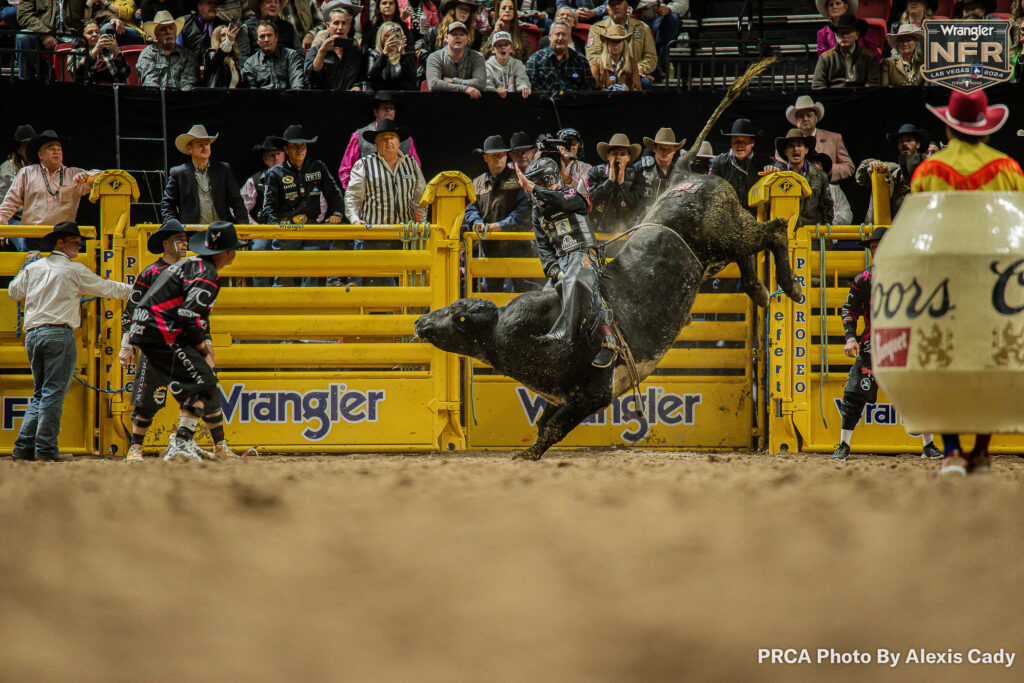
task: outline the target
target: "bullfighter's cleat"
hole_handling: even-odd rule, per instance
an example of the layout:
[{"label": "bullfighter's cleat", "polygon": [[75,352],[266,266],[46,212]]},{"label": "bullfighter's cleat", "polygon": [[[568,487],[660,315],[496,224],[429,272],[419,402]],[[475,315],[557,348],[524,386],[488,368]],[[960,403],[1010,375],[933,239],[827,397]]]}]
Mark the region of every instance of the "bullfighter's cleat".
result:
[{"label": "bullfighter's cleat", "polygon": [[844,461],[848,459],[850,454],[850,446],[844,442],[840,442],[833,453],[830,457],[831,460],[840,460]]},{"label": "bullfighter's cleat", "polygon": [[163,459],[172,462],[202,462],[203,458],[198,453],[193,450],[194,442],[181,438],[176,435],[172,435]]},{"label": "bullfighter's cleat", "polygon": [[968,463],[959,449],[955,449],[948,453],[944,458],[941,464],[939,474],[957,474],[964,477],[967,473],[967,469]]},{"label": "bullfighter's cleat", "polygon": [[921,458],[935,459],[939,459],[943,457],[943,453],[935,446],[933,442],[929,442],[923,449],[921,454]]},{"label": "bullfighter's cleat", "polygon": [[143,459],[143,448],[141,444],[132,444],[126,456],[126,462],[141,462]]},{"label": "bullfighter's cleat", "polygon": [[240,456],[236,453],[232,451],[225,439],[216,443],[214,448],[212,460],[220,460],[228,458],[239,458]]}]

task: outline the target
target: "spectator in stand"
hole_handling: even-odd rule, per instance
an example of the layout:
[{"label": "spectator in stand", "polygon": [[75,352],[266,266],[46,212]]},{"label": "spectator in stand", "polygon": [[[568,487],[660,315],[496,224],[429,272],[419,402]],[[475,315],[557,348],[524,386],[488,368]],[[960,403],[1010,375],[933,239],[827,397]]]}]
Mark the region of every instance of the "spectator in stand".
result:
[{"label": "spectator in stand", "polygon": [[596,89],[615,91],[636,91],[642,89],[641,74],[628,45],[630,37],[622,26],[614,25],[599,36],[602,46],[599,54],[589,62]]},{"label": "spectator in stand", "polygon": [[416,90],[417,60],[415,51],[407,48],[406,35],[393,21],[381,26],[378,31],[376,48],[371,55],[367,78],[371,90]]},{"label": "spectator in stand", "polygon": [[426,70],[426,79],[432,92],[454,92],[468,95],[472,99],[478,99],[486,88],[487,82],[485,60],[479,52],[467,48],[468,36],[466,27],[460,22],[453,22],[447,28],[446,39],[447,48],[433,52],[428,58]]},{"label": "spectator in stand", "polygon": [[257,29],[257,41],[259,50],[247,59],[243,68],[243,77],[248,87],[253,88],[273,90],[304,90],[306,85],[303,73],[303,57],[298,51],[279,45],[276,25],[268,20],[260,20]]},{"label": "spectator in stand", "polygon": [[130,73],[130,68],[121,52],[114,37],[101,33],[97,20],[88,18],[83,24],[83,33],[70,52],[67,59],[67,68],[75,83],[100,84],[125,83]]},{"label": "spectator in stand", "polygon": [[[889,186],[890,204],[890,216],[895,217],[906,195],[910,193],[910,181],[916,168],[927,157],[929,147],[932,143],[929,132],[910,123],[905,123],[894,133],[886,134],[887,139],[897,147],[898,157],[896,162],[886,162],[871,158],[863,160],[858,167],[855,175],[856,183],[871,190],[871,172],[883,173]],[[868,206],[866,222],[874,222],[873,195]]]},{"label": "spectator in stand", "polygon": [[[851,225],[853,218],[852,209],[846,196],[838,185],[830,183],[828,186],[833,205],[833,223],[837,225]],[[814,152],[807,155],[807,161],[821,171],[826,179],[830,175],[833,164],[830,157],[821,153]]]},{"label": "spectator in stand", "polygon": [[588,174],[585,184],[585,190],[592,204],[590,216],[590,222],[595,233],[617,233],[632,227],[636,222],[637,215],[643,207],[643,175],[634,169],[633,165],[639,157],[642,149],[641,144],[631,144],[626,134],[615,133],[607,143],[600,141],[597,145],[598,156],[607,163],[593,167]]},{"label": "spectator in stand", "polygon": [[219,135],[210,135],[204,125],[194,125],[188,132],[177,136],[175,140],[175,148],[181,153],[192,157],[189,162],[170,169],[161,204],[162,221],[166,222],[174,219],[186,224],[201,224],[208,225],[219,220],[226,220],[233,223],[244,224],[248,221],[248,213],[240,193],[238,185],[229,165],[223,162],[211,162],[212,145]]},{"label": "spectator in stand", "polygon": [[[431,28],[439,25],[441,18],[441,13],[438,4],[435,0],[409,0],[408,5],[411,11],[411,16],[409,17],[408,24],[417,40],[426,35]],[[404,4],[404,0],[400,0],[400,5]]]},{"label": "spectator in stand", "polygon": [[759,153],[754,150],[759,131],[750,119],[736,119],[728,133],[721,133],[730,139],[730,150],[713,158],[710,167],[710,173],[726,180],[733,186],[742,205],[747,207],[752,215],[756,215],[756,209],[749,206],[749,191],[760,178],[759,173],[772,162],[769,155]]},{"label": "spectator in stand", "polygon": [[372,0],[373,8],[369,23],[362,26],[362,44],[368,47],[376,45],[378,31],[386,23],[393,23],[399,26],[408,44],[413,43],[410,29],[405,23],[405,18],[411,15],[411,10],[406,4],[400,11],[397,0]]},{"label": "spectator in stand", "polygon": [[954,8],[954,18],[961,18],[967,20],[997,20],[1000,18],[993,15],[997,8],[996,0],[966,0],[957,2]]},{"label": "spectator in stand", "polygon": [[[18,5],[17,20],[21,30],[15,36],[15,48],[17,52],[18,76],[20,80],[34,80],[41,65],[47,70],[51,69],[46,58],[39,54],[40,49],[50,51],[59,43],[72,42],[81,34],[83,21],[87,11],[84,0],[21,0]],[[116,16],[116,12],[109,10],[104,0],[103,6],[94,9],[91,16],[103,23]]]},{"label": "spectator in stand", "polygon": [[[807,161],[807,157],[816,141],[813,137],[807,136],[799,129],[793,128],[788,131],[785,137],[775,138],[777,158],[774,168],[778,170],[788,170],[801,174],[807,181],[811,190],[811,195],[801,200],[799,217],[800,225],[831,224],[834,219],[834,207],[827,177],[822,171]],[[773,167],[767,167],[765,171],[771,171]]]},{"label": "spectator in stand", "polygon": [[[253,147],[253,153],[258,155],[265,167],[248,178],[241,190],[241,195],[248,214],[248,223],[253,224],[260,224],[263,220],[264,199],[266,190],[266,176],[268,171],[285,160],[284,145],[283,140],[269,135],[262,143]],[[252,239],[251,244],[252,251],[262,251],[271,250],[272,239]],[[252,277],[254,287],[269,287],[273,285],[273,277]]]},{"label": "spectator in stand", "polygon": [[485,64],[487,77],[487,92],[497,92],[502,99],[509,93],[518,92],[525,100],[531,93],[530,82],[527,77],[524,64],[518,59],[513,56],[513,44],[511,35],[504,31],[495,31],[491,36],[490,42],[494,45],[493,53],[487,60]]},{"label": "spectator in stand", "polygon": [[557,0],[556,5],[557,9],[567,8],[573,10],[575,15],[577,24],[593,24],[603,19],[608,15],[609,9],[605,3],[596,2],[596,8],[594,0]]},{"label": "spectator in stand", "polygon": [[317,36],[322,38],[322,42],[314,42],[313,46],[306,55],[305,64],[306,76],[312,89],[331,90],[346,90],[359,91],[363,89],[367,76],[367,54],[350,36],[352,17],[346,9],[337,8],[330,11],[328,29]]},{"label": "spectator in stand", "polygon": [[[816,5],[819,13],[830,22],[817,31],[817,53],[820,57],[826,52],[837,48],[837,41],[835,33],[831,26],[837,23],[842,15],[855,15],[859,5],[859,0],[816,0]],[[877,45],[873,37],[863,31],[857,41],[860,46],[873,55],[876,61],[880,61],[883,57],[881,46]]]},{"label": "spectator in stand", "polygon": [[[260,0],[251,4],[252,13],[246,18],[244,23],[251,51],[257,49],[258,42],[257,37],[257,24],[262,20],[268,20],[274,23],[278,31],[278,42],[282,45],[297,50],[301,50],[301,39],[296,34],[295,28],[281,16],[282,0]],[[243,59],[248,59],[252,52],[243,55]]]},{"label": "spectator in stand", "polygon": [[830,28],[836,33],[838,45],[833,49],[824,53],[819,57],[812,80],[812,88],[817,89],[826,88],[876,86],[881,85],[881,76],[879,64],[873,55],[857,43],[857,38],[867,31],[867,23],[850,15],[842,15],[836,23],[830,24]]},{"label": "spectator in stand", "polygon": [[[408,137],[408,130],[399,126],[392,120],[385,118],[375,130],[367,130],[362,133],[363,140],[375,145],[377,153],[361,157],[352,168],[345,200],[346,214],[350,223],[376,225],[422,222],[426,219],[426,211],[418,205],[426,186],[425,180],[415,159],[401,152],[399,143]],[[368,286],[384,286],[398,284],[394,277],[362,278],[362,284]],[[374,241],[373,246],[378,249],[402,249],[400,241]],[[333,249],[363,248],[359,242],[352,246],[346,241],[335,241]],[[340,279],[328,284],[340,285]]]},{"label": "spectator in stand", "polygon": [[[320,223],[341,224],[344,217],[344,202],[342,194],[327,168],[321,161],[308,159],[308,145],[317,142],[317,137],[308,138],[302,125],[290,125],[275,142],[284,147],[286,157],[285,161],[267,171],[263,210],[263,224],[315,224]],[[330,241],[316,241],[292,239],[275,239],[272,243],[273,250],[326,250],[330,248]],[[277,277],[273,286],[294,286],[294,277]],[[320,278],[307,276],[302,278],[302,286],[317,286]],[[327,202],[325,211],[322,204],[324,198]]]},{"label": "spectator in stand", "polygon": [[1015,0],[1012,5],[1010,16],[1009,54],[1011,67],[1014,69],[1013,83],[1019,82],[1021,69],[1019,59],[1024,43],[1024,0]]},{"label": "spectator in stand", "polygon": [[[5,160],[0,166],[0,202],[5,197],[19,171],[29,164],[26,149],[28,143],[37,135],[32,125],[24,124],[17,127],[13,137],[9,140],[10,150]],[[0,250],[26,251],[25,238],[15,237],[5,238],[0,236]],[[20,208],[6,220],[8,224],[20,224],[22,215]],[[8,279],[0,280],[0,287],[6,286]]]},{"label": "spectator in stand", "polygon": [[425,63],[428,55],[445,47],[447,34],[450,26],[453,22],[460,22],[467,30],[468,48],[479,51],[484,38],[476,28],[476,21],[481,5],[474,0],[445,0],[441,3],[440,10],[442,18],[439,24],[431,28],[423,38],[418,46],[421,63]]},{"label": "spectator in stand", "polygon": [[672,128],[664,127],[658,130],[654,138],[643,137],[643,145],[653,153],[642,155],[634,165],[634,169],[641,177],[642,204],[640,213],[644,214],[668,187],[670,177],[679,158],[680,152],[687,140],[678,141]]},{"label": "spectator in stand", "polygon": [[12,4],[7,0],[0,0],[0,27],[8,32],[14,33],[18,31],[19,27],[17,20],[17,14],[18,2],[16,1]]},{"label": "spectator in stand", "polygon": [[[517,14],[521,22],[528,23],[534,25],[546,33],[546,31],[557,12],[556,0],[522,0],[521,4],[519,4]],[[575,11],[571,8],[566,8],[572,15],[575,21]]]},{"label": "spectator in stand", "polygon": [[[338,171],[339,180],[342,188],[347,189],[351,170],[355,163],[360,157],[377,153],[375,143],[365,140],[361,134],[370,130],[376,130],[383,120],[395,120],[398,112],[398,104],[392,95],[387,93],[380,93],[374,98],[373,109],[374,121],[355,131],[351,135]],[[418,165],[421,165],[412,136],[400,141],[400,151],[413,157]]]},{"label": "spectator in stand", "polygon": [[154,21],[157,13],[163,11],[167,11],[174,18],[183,18],[187,16],[190,10],[190,3],[185,0],[140,0],[137,5],[136,14],[137,21],[144,23]]},{"label": "spectator in stand", "polygon": [[[917,26],[922,26],[925,20],[932,17],[937,7],[937,0],[908,0],[905,4],[905,8],[899,15],[899,19],[890,26],[890,31],[895,31],[903,24],[911,24]],[[893,8],[896,9],[895,3]]]},{"label": "spectator in stand", "polygon": [[923,66],[923,52],[920,48],[923,44],[924,33],[922,28],[909,24],[903,24],[895,34],[888,34],[886,39],[896,54],[884,59],[881,66],[881,85],[886,86],[922,86],[925,82],[921,71]]},{"label": "spectator in stand", "polygon": [[[135,17],[135,0],[86,0],[86,19],[96,19],[102,34],[112,36],[119,45],[146,45],[145,37]],[[101,9],[111,12],[112,16],[101,18],[95,15],[96,11]]]},{"label": "spectator in stand", "polygon": [[[64,166],[63,161],[63,149],[64,139],[52,130],[46,130],[31,139],[27,144],[26,150],[27,158],[31,163],[22,167],[15,176],[0,206],[0,225],[9,224],[11,220],[20,210],[22,214],[21,223],[25,225],[54,225],[75,219],[81,197],[89,194],[99,170],[87,171],[81,168]],[[26,240],[26,248],[34,248],[35,240]]]},{"label": "spectator in stand", "polygon": [[583,143],[581,134],[575,128],[564,128],[555,135],[559,139],[569,144],[559,146],[560,159],[559,174],[564,186],[568,188],[580,188],[593,166],[578,159],[583,153]]},{"label": "spectator in stand", "polygon": [[526,64],[527,76],[534,92],[543,92],[584,91],[593,89],[594,85],[590,66],[584,54],[570,49],[571,27],[563,21],[554,21],[549,31],[550,46],[539,50],[530,57]]},{"label": "spectator in stand", "polygon": [[198,84],[198,61],[192,52],[176,44],[176,38],[179,30],[184,22],[184,18],[174,19],[168,11],[160,11],[153,21],[145,23],[143,27],[146,34],[154,40],[154,44],[147,46],[140,54],[136,66],[142,86],[161,87],[170,89],[189,90]]},{"label": "spectator in stand", "polygon": [[522,171],[526,169],[536,156],[537,149],[534,143],[524,131],[514,132],[510,139],[510,159],[513,164]]},{"label": "spectator in stand", "polygon": [[651,75],[658,69],[658,55],[653,35],[650,28],[640,20],[628,15],[629,7],[627,0],[608,0],[608,16],[597,23],[591,25],[586,46],[586,58],[591,62],[598,57],[602,49],[602,44],[598,37],[608,33],[614,24],[624,28],[625,34],[631,36],[629,48],[638,67],[645,87],[649,87]]},{"label": "spectator in stand", "polygon": [[[473,188],[477,199],[466,207],[462,229],[466,231],[472,230],[484,239],[479,243],[480,256],[495,258],[528,258],[533,255],[530,243],[504,240],[487,241],[486,236],[495,232],[521,232],[531,230],[531,211],[529,202],[519,183],[514,169],[508,165],[508,148],[500,136],[494,135],[485,140],[482,148],[474,150],[474,154],[480,154],[488,170],[473,180]],[[479,291],[490,292],[519,292],[533,289],[528,280],[520,278],[491,278],[483,281]]]},{"label": "spectator in stand", "polygon": [[283,19],[291,24],[295,34],[299,39],[299,46],[295,49],[308,50],[311,46],[315,35],[326,28],[321,12],[319,3],[315,0],[289,0],[282,3],[280,14]]},{"label": "spectator in stand", "polygon": [[226,26],[219,26],[214,29],[211,39],[211,47],[206,60],[207,65],[204,77],[205,87],[235,89],[244,83],[242,72],[243,61],[237,39],[243,28],[237,24],[231,24]]},{"label": "spectator in stand", "polygon": [[504,32],[509,34],[511,56],[517,60],[524,63],[529,57],[531,52],[529,40],[520,27],[519,16],[515,0],[500,0],[497,7],[497,16],[491,36],[491,40],[485,42],[483,53],[487,58],[494,53],[493,35]]},{"label": "spectator in stand", "polygon": [[804,95],[798,97],[794,105],[787,108],[786,117],[790,124],[800,129],[805,137],[812,137],[816,139],[816,148],[810,151],[825,152],[833,161],[833,168],[831,178],[831,183],[837,183],[853,175],[855,166],[848,152],[841,134],[824,130],[817,127],[825,112],[824,107],[820,102],[816,102],[809,96]]},{"label": "spectator in stand", "polygon": [[[555,13],[555,21],[563,21],[571,28],[571,37],[570,48],[582,54],[585,54],[586,48],[586,40],[578,36],[575,31],[578,24],[575,11],[572,7],[563,7]],[[538,50],[546,48],[550,46],[550,37],[546,34],[541,37],[538,46]],[[550,28],[550,21],[547,26]]]},{"label": "spectator in stand", "polygon": [[653,34],[658,54],[658,68],[655,74],[655,80],[661,80],[668,72],[668,61],[670,44],[677,38],[680,32],[681,20],[689,11],[689,0],[676,0],[672,2],[664,2],[660,0],[640,0],[633,6],[632,15],[647,24]]},{"label": "spectator in stand", "polygon": [[195,6],[195,11],[188,15],[178,35],[177,44],[191,51],[199,64],[199,72],[201,83],[204,77],[206,69],[206,59],[211,46],[212,32],[217,26],[229,24],[218,16],[219,0],[199,0]]}]

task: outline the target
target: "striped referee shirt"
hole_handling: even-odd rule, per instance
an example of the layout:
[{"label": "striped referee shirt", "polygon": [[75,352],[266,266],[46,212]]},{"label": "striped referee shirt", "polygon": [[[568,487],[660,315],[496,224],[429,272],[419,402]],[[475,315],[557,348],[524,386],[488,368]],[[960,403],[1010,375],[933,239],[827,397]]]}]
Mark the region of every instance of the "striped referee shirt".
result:
[{"label": "striped referee shirt", "polygon": [[415,221],[425,217],[425,212],[418,204],[426,185],[421,170],[413,157],[399,152],[399,158],[393,171],[378,153],[360,158],[352,168],[345,199],[346,213],[350,223],[361,221],[370,224],[393,224]]}]

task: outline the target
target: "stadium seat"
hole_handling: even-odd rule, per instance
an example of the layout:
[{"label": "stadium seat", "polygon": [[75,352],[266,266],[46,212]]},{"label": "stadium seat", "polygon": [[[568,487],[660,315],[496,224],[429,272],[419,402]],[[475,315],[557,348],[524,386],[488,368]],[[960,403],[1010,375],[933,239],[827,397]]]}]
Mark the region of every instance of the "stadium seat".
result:
[{"label": "stadium seat", "polygon": [[520,24],[520,29],[526,36],[529,42],[530,50],[530,54],[531,54],[537,51],[542,34],[541,30],[535,26],[527,24]]},{"label": "stadium seat", "polygon": [[858,18],[867,20],[873,18],[881,19],[883,23],[887,22],[891,10],[892,0],[860,0],[859,6],[856,13]]},{"label": "stadium seat", "polygon": [[67,67],[68,54],[73,47],[75,43],[68,42],[57,44],[54,48],[54,71],[57,82],[72,82],[72,75]]},{"label": "stadium seat", "polygon": [[1008,19],[1012,10],[1013,0],[996,0],[996,11],[992,14],[1003,15]]},{"label": "stadium seat", "polygon": [[420,92],[429,92],[430,90],[429,84],[427,80],[425,80],[421,83],[420,88],[419,87]]},{"label": "stadium seat", "polygon": [[132,45],[130,46],[122,46],[120,49],[126,61],[130,68],[130,74],[127,80],[127,85],[137,86],[141,85],[141,80],[136,68],[136,64],[139,58],[140,54],[146,47],[145,45]]},{"label": "stadium seat", "polygon": [[868,18],[863,20],[868,24],[867,35],[872,37],[875,44],[882,48],[884,56],[886,54],[887,46],[886,36],[887,32],[886,20],[878,18]]},{"label": "stadium seat", "polygon": [[1010,13],[999,12],[995,12],[991,15],[1003,20],[1009,21],[1011,17]]},{"label": "stadium seat", "polygon": [[938,0],[937,7],[932,18],[939,19],[947,19],[952,16],[955,2],[957,0]]},{"label": "stadium seat", "polygon": [[573,36],[579,39],[585,43],[589,37],[590,28],[591,24],[578,24],[573,30]]}]

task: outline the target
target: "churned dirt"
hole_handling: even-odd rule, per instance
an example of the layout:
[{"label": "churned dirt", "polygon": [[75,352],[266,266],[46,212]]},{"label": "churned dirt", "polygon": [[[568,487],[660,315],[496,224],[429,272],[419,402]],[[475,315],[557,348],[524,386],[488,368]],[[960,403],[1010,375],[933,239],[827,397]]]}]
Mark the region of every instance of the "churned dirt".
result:
[{"label": "churned dirt", "polygon": [[[854,457],[847,463],[829,463],[827,456],[576,451],[551,453],[540,463],[511,462],[505,455],[266,457],[199,465],[83,459],[65,465],[0,461],[0,679],[14,681],[494,681],[1021,680],[1024,663],[1024,460],[997,458],[993,475],[940,480],[936,463],[909,457]],[[1010,670],[999,665],[758,665],[758,649],[774,647],[869,652],[923,648],[934,653],[1011,650],[1018,656]]]}]

